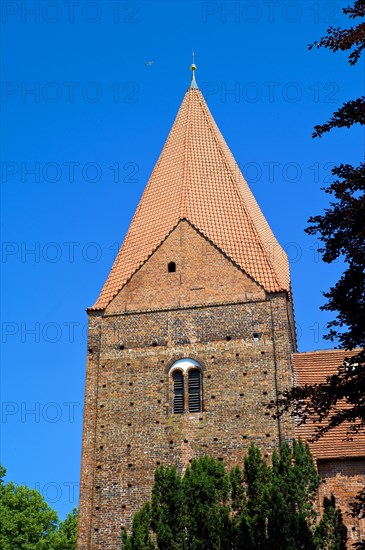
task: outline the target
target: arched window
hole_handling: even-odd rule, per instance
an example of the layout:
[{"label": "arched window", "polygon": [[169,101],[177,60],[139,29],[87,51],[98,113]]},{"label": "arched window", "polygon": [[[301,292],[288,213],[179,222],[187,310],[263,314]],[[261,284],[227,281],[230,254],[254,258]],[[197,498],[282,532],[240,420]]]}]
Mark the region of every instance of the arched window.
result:
[{"label": "arched window", "polygon": [[201,411],[201,371],[198,369],[194,369],[189,371],[188,376],[188,402],[189,412],[193,413]]},{"label": "arched window", "polygon": [[172,383],[172,410],[174,414],[180,414],[185,412],[192,413],[202,412],[202,370],[200,365],[194,360],[189,358],[185,358],[177,361],[173,364],[170,370],[170,379]]},{"label": "arched window", "polygon": [[169,273],[173,273],[176,272],[176,263],[174,262],[170,262],[168,265],[168,271]]},{"label": "arched window", "polygon": [[182,414],[184,411],[184,379],[182,371],[177,370],[173,372],[173,412],[176,414]]}]

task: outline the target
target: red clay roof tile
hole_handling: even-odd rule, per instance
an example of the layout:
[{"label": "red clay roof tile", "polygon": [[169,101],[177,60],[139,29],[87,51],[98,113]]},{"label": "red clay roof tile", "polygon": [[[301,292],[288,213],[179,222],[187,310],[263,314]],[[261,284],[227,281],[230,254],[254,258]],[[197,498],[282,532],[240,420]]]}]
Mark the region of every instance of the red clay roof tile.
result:
[{"label": "red clay roof tile", "polygon": [[[316,384],[326,382],[326,378],[337,372],[337,368],[341,365],[346,357],[350,357],[357,354],[360,350],[347,351],[343,350],[321,350],[317,351],[293,354],[294,384],[300,386]],[[325,459],[341,457],[353,457],[365,455],[365,434],[354,435],[352,441],[346,440],[348,427],[348,422],[343,424],[331,430],[316,442],[310,444],[313,455],[318,459]],[[301,437],[304,441],[310,439],[317,424],[308,419],[307,423],[296,427],[296,435]]]},{"label": "red clay roof tile", "polygon": [[186,219],[268,292],[290,291],[290,279],[287,255],[279,245],[238,167],[211,114],[199,89],[189,89],[186,93],[172,128],[133,217],[130,227],[107,280],[93,309],[104,309],[141,265],[145,262],[182,218]]}]

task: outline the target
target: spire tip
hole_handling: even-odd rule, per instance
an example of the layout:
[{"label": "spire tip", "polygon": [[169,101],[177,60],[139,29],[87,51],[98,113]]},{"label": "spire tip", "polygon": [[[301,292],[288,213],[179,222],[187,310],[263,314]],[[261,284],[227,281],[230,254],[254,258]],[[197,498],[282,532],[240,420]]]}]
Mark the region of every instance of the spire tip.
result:
[{"label": "spire tip", "polygon": [[190,89],[198,89],[198,87],[195,78],[195,72],[197,68],[197,67],[194,61],[195,61],[195,57],[194,50],[192,50],[192,63],[190,67],[191,72],[192,70],[192,75],[191,82],[189,88]]}]

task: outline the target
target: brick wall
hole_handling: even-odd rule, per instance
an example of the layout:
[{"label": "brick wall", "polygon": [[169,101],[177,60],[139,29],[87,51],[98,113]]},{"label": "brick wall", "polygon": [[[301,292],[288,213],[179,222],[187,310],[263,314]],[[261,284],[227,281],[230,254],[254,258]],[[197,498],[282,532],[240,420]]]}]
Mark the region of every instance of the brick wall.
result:
[{"label": "brick wall", "polygon": [[333,493],[336,498],[336,503],[342,510],[344,521],[348,529],[348,546],[360,540],[365,540],[365,519],[359,520],[350,516],[350,505],[354,500],[355,495],[365,486],[365,458],[349,458],[345,459],[337,458],[339,459],[321,460],[317,460],[318,470],[322,480],[319,497],[321,507],[324,496],[330,497]]},{"label": "brick wall", "polygon": [[[78,550],[118,548],[121,526],[129,527],[133,515],[149,497],[155,468],[160,464],[176,464],[181,472],[193,457],[209,454],[223,461],[228,468],[242,461],[250,442],[256,442],[268,458],[281,439],[293,437],[293,425],[287,418],[280,427],[265,407],[279,389],[292,383],[290,356],[295,347],[290,319],[291,306],[285,294],[266,295],[264,291],[187,223],[182,222],[120,292],[101,315],[90,314],[86,391]],[[203,408],[201,413],[174,415],[172,411],[172,388],[169,370],[174,361],[189,356],[202,366]],[[176,262],[176,273],[167,273],[167,263]]]},{"label": "brick wall", "polygon": [[[243,301],[265,299],[265,291],[255,282],[225,257],[222,253],[200,234],[186,221],[182,221],[142,267],[136,272],[127,285],[123,288],[106,309],[106,314],[117,312],[175,307],[213,303]],[[176,262],[176,273],[167,273],[168,262]]]},{"label": "brick wall", "polygon": [[83,435],[82,442],[82,464],[80,484],[79,517],[78,515],[78,548],[89,548],[91,528],[92,507],[94,491],[95,455],[97,416],[99,359],[101,340],[101,313],[91,313],[89,317],[87,358],[84,409]]}]

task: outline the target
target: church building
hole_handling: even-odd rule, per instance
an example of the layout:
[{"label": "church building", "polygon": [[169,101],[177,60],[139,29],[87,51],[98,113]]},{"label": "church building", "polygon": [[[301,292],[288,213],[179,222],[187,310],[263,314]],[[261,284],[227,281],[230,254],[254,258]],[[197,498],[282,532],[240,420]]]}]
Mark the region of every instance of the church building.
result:
[{"label": "church building", "polygon": [[[295,383],[312,383],[335,371],[342,351],[298,353],[288,259],[271,230],[212,116],[195,80],[195,68],[192,64],[192,79],[165,144],[148,182],[116,260],[96,302],[88,311],[89,322],[80,498],[78,550],[119,549],[121,528],[130,526],[133,515],[150,496],[156,466],[176,464],[182,472],[192,459],[207,454],[221,460],[227,468],[241,463],[250,443],[258,445],[268,460],[279,444],[296,436],[308,437],[308,427],[297,428],[289,415],[276,421],[266,407],[281,391]],[[342,431],[312,446],[319,471],[326,482],[321,490],[324,495],[335,491],[346,506],[365,479],[364,441],[343,442]],[[362,525],[351,519],[349,538],[358,539]]]}]

